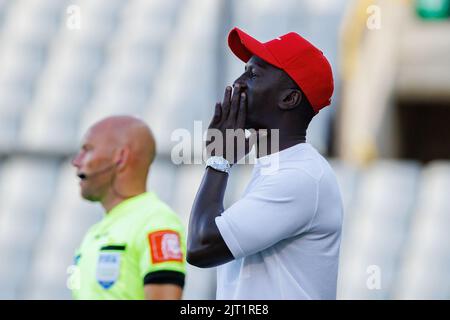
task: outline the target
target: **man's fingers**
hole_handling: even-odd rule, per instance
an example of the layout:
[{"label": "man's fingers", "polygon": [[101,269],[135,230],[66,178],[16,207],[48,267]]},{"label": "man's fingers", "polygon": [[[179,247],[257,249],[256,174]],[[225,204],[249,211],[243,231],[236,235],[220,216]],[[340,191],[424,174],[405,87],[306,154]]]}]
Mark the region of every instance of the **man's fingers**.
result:
[{"label": "man's fingers", "polygon": [[240,100],[236,123],[238,128],[240,128],[244,129],[245,127],[245,123],[247,111],[247,104],[246,93],[242,92],[240,95]]},{"label": "man's fingers", "polygon": [[230,110],[231,98],[231,91],[232,91],[230,86],[227,86],[225,90],[224,96],[222,104],[222,114],[224,119],[226,119],[228,116]]},{"label": "man's fingers", "polygon": [[231,100],[231,103],[230,112],[228,116],[228,120],[229,119],[234,123],[235,120],[236,122],[236,119],[239,107],[240,87],[239,83],[238,85],[237,83],[234,88],[233,93]]}]

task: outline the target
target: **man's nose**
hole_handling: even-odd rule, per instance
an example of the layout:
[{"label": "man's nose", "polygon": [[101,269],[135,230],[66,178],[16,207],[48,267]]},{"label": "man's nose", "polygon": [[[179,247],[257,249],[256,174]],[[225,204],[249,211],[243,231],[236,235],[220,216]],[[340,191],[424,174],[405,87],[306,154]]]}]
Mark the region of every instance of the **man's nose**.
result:
[{"label": "man's nose", "polygon": [[233,84],[233,89],[236,88],[236,85],[240,85],[239,86],[241,90],[245,90],[247,87],[246,83],[243,81],[242,77],[241,77],[236,80],[235,81]]},{"label": "man's nose", "polygon": [[77,155],[73,157],[71,163],[74,167],[79,168],[80,166],[80,159],[79,155]]}]

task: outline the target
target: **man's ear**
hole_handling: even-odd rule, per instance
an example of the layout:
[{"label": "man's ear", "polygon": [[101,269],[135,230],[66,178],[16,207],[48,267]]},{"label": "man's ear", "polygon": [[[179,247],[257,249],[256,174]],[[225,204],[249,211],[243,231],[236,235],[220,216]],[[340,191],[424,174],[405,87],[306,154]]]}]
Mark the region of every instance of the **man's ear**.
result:
[{"label": "man's ear", "polygon": [[123,170],[126,166],[128,162],[129,158],[129,155],[130,151],[128,147],[127,147],[120,149],[116,162],[116,165],[119,171]]},{"label": "man's ear", "polygon": [[294,89],[287,89],[282,92],[280,96],[280,100],[278,104],[279,108],[283,110],[290,110],[295,108],[301,104],[303,97],[302,93],[300,90]]}]

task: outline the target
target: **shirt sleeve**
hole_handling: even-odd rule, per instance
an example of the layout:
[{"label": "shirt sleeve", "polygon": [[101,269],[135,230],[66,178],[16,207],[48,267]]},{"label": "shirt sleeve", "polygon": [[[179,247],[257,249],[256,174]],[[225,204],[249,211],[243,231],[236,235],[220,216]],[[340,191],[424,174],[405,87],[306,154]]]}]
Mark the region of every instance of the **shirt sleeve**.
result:
[{"label": "shirt sleeve", "polygon": [[317,209],[318,197],[318,181],[305,172],[297,169],[285,169],[274,175],[262,176],[260,181],[251,191],[216,218],[216,224],[225,242],[235,258],[239,258],[259,252],[287,238],[301,234],[308,230]]},{"label": "shirt sleeve", "polygon": [[177,216],[172,219],[162,219],[159,221],[152,220],[137,234],[135,242],[138,265],[141,277],[145,284],[154,283],[170,283],[177,284],[183,287],[185,274],[186,262],[185,263],[186,250],[184,229]]}]

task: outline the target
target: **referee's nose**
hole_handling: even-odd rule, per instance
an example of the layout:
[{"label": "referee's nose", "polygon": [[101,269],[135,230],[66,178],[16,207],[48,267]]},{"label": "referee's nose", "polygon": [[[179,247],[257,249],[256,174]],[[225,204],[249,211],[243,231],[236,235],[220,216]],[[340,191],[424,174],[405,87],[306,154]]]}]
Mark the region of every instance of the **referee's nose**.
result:
[{"label": "referee's nose", "polygon": [[81,166],[81,158],[80,153],[78,153],[72,158],[71,162],[72,166],[76,167],[78,170]]}]

